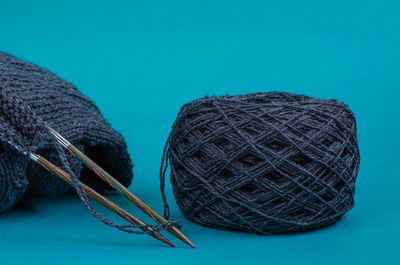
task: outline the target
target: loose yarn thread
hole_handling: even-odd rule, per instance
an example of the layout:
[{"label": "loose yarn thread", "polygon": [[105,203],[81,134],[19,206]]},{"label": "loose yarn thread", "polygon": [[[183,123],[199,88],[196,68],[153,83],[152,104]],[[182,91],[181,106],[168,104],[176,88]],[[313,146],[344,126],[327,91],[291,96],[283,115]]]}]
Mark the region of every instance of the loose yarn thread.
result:
[{"label": "loose yarn thread", "polygon": [[[155,225],[119,225],[112,222],[96,211],[92,206],[78,181],[78,175],[84,171],[80,162],[75,158],[67,156],[65,151],[48,130],[49,126],[59,129],[79,146],[83,145],[88,147],[99,146],[101,151],[96,154],[100,160],[104,160],[103,154],[109,159],[107,168],[115,174],[124,185],[130,185],[132,176],[132,165],[122,136],[115,132],[102,117],[96,105],[80,93],[77,88],[46,70],[6,54],[0,52],[0,155],[2,159],[0,163],[0,212],[7,210],[18,202],[29,191],[28,196],[54,194],[62,193],[69,189],[68,185],[30,161],[25,154],[38,152],[46,157],[56,160],[61,168],[70,175],[75,189],[79,197],[92,215],[108,225],[116,228],[125,232],[138,234],[151,233],[136,230],[144,227],[159,231],[168,229],[173,226],[181,227],[179,221],[170,221]],[[97,176],[85,174],[85,182],[90,182],[90,186],[95,186],[101,190],[107,188]]]},{"label": "loose yarn thread", "polygon": [[208,97],[190,102],[182,107],[169,135],[163,154],[160,172],[161,190],[165,207],[165,216],[170,214],[164,191],[166,170],[170,162],[171,180],[177,204],[188,218],[201,224],[222,229],[246,231],[265,234],[310,230],[337,222],[354,204],[355,181],[358,172],[360,159],[356,131],[356,122],[353,114],[345,104],[335,100],[325,100],[281,92],[272,92],[236,96]]},{"label": "loose yarn thread", "polygon": [[[67,159],[66,153],[57,140],[51,133],[47,131],[48,125],[37,117],[31,109],[20,100],[18,96],[14,94],[8,89],[4,88],[0,88],[0,101],[2,108],[1,112],[9,117],[10,123],[17,127],[21,132],[28,135],[37,133],[42,137],[47,136],[57,153],[63,169],[71,176],[73,186],[81,200],[92,215],[107,225],[118,229],[124,232],[138,234],[148,234],[153,232],[149,230],[143,231],[136,230],[142,228],[152,228],[153,231],[160,231],[168,229],[174,226],[180,227],[180,221],[168,221],[164,223],[155,225],[119,225],[109,220],[93,208],[82,188],[75,173],[73,171],[70,164]],[[28,155],[29,151],[25,151],[20,147],[7,140],[7,143],[20,152]]]}]

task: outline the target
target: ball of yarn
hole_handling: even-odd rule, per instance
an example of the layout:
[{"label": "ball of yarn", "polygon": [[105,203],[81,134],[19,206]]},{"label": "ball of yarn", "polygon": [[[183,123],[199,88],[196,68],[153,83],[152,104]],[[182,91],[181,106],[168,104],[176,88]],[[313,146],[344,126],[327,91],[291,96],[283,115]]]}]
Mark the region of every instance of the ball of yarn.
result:
[{"label": "ball of yarn", "polygon": [[189,219],[204,225],[222,229],[246,231],[266,234],[309,230],[335,223],[354,205],[355,180],[358,172],[360,159],[356,133],[356,122],[353,114],[346,105],[336,100],[325,100],[305,96],[279,92],[272,92],[236,96],[208,97],[193,101],[183,106],[174,124],[169,140],[169,148],[167,153],[171,167],[171,180],[177,203],[182,211]]}]

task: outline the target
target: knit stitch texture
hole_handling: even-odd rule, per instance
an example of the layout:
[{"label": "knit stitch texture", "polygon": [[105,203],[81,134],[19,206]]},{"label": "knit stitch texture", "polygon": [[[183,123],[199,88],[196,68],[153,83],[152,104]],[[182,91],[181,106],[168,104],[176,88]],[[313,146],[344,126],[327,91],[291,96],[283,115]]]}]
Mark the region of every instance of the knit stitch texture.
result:
[{"label": "knit stitch texture", "polygon": [[[30,161],[22,154],[14,149],[12,145],[24,151],[36,153],[42,155],[57,165],[60,161],[51,135],[46,132],[44,125],[48,125],[58,131],[73,144],[83,151],[124,185],[129,187],[132,177],[132,165],[125,142],[122,136],[112,128],[102,116],[96,105],[89,99],[80,93],[75,86],[67,82],[50,72],[42,68],[18,59],[8,54],[0,53],[0,136],[1,140],[0,149],[0,212],[4,212],[12,207],[23,198],[28,199],[33,196],[55,195],[68,191],[71,187],[61,180]],[[82,181],[100,191],[108,188],[106,184],[85,167],[75,158],[67,156],[70,167]]]}]

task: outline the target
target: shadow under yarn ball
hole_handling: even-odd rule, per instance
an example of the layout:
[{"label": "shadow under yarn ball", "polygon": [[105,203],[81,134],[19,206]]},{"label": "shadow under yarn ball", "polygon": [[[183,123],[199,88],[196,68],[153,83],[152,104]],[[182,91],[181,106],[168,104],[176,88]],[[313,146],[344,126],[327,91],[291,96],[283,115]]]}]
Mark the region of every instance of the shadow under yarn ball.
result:
[{"label": "shadow under yarn ball", "polygon": [[358,172],[360,159],[356,133],[356,122],[353,114],[346,105],[336,100],[325,100],[287,93],[271,92],[236,96],[208,97],[193,101],[183,106],[173,126],[169,141],[168,155],[171,167],[171,180],[177,203],[183,212],[188,218],[201,224],[222,229],[247,231],[265,234],[309,230],[335,223],[354,205],[355,180]]}]

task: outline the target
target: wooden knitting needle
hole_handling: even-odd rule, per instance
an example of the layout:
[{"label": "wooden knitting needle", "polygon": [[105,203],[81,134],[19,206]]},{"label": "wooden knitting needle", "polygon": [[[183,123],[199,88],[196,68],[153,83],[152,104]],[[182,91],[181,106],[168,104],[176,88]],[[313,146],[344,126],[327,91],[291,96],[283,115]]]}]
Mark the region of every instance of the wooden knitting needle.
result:
[{"label": "wooden knitting needle", "polygon": [[[131,223],[135,225],[146,225],[145,223],[136,217],[125,211],[109,200],[88,186],[84,184],[78,180],[78,182],[81,186],[83,191],[89,196],[94,199],[107,208],[117,214]],[[52,173],[58,176],[72,186],[73,186],[72,180],[69,174],[56,166],[55,165],[39,155],[35,154],[29,153],[29,157],[36,163],[40,165]],[[152,231],[148,234],[155,238],[164,242],[170,246],[175,247],[171,242],[159,233],[150,227],[139,227],[143,231]]]},{"label": "wooden knitting needle", "polygon": [[[65,148],[73,155],[82,161],[87,167],[93,171],[101,178],[113,188],[119,191],[124,194],[127,198],[150,217],[158,223],[163,223],[168,222],[163,216],[159,214],[149,206],[133,194],[123,185],[114,178],[93,161],[56,131],[52,128],[48,127],[52,133],[64,148]],[[178,238],[192,247],[195,248],[195,246],[177,227],[173,226],[167,230],[172,234]]]}]

